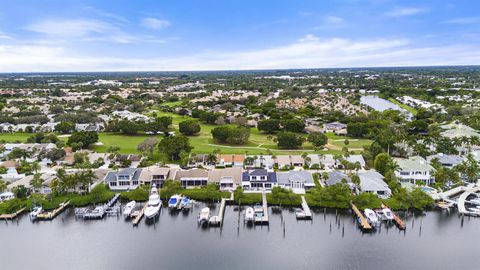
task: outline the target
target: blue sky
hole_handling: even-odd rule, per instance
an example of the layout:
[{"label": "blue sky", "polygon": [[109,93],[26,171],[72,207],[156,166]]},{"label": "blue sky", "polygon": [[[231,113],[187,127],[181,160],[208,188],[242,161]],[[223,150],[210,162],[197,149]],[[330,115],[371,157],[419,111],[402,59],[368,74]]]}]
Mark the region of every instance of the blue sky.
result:
[{"label": "blue sky", "polygon": [[148,0],[16,0],[3,3],[0,12],[0,72],[170,70],[254,69],[430,65],[463,65],[480,64],[480,1],[445,0],[439,1],[350,0],[294,1],[247,0],[237,1],[186,0],[170,1]]}]

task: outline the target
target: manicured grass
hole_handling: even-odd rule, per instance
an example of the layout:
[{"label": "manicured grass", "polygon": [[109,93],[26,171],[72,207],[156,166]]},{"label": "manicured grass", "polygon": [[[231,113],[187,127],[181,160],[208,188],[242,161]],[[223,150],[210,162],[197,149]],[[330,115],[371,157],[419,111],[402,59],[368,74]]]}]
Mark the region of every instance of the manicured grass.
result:
[{"label": "manicured grass", "polygon": [[32,133],[0,133],[0,141],[10,142],[11,143],[19,141],[20,142],[26,142],[26,141],[29,137],[33,135]]},{"label": "manicured grass", "polygon": [[404,104],[398,101],[393,98],[389,98],[388,100],[397,105],[406,110],[414,115],[418,114],[417,113],[417,110],[414,108]]}]

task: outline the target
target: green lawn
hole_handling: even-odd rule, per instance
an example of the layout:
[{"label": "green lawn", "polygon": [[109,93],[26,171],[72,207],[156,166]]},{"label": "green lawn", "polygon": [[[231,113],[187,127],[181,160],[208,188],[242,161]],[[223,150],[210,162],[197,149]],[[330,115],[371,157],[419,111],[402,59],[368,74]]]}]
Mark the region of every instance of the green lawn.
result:
[{"label": "green lawn", "polygon": [[27,133],[0,133],[0,141],[10,142],[11,143],[19,141],[20,142],[26,142],[27,138],[31,136],[33,134]]},{"label": "green lawn", "polygon": [[397,105],[406,110],[414,115],[418,114],[417,113],[417,110],[414,108],[404,104],[398,101],[393,98],[389,98],[388,100]]}]

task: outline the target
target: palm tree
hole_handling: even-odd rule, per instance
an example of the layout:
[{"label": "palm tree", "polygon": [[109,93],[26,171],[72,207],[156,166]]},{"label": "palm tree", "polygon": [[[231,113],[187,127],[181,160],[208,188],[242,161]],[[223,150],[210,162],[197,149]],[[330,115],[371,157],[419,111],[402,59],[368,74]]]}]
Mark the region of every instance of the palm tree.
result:
[{"label": "palm tree", "polygon": [[30,164],[31,170],[35,172],[36,175],[38,172],[41,168],[40,164],[36,161],[34,162],[33,162]]},{"label": "palm tree", "polygon": [[41,178],[41,174],[36,173],[33,177],[31,181],[30,180],[30,184],[34,189],[37,193],[42,187],[43,183],[43,179]]}]

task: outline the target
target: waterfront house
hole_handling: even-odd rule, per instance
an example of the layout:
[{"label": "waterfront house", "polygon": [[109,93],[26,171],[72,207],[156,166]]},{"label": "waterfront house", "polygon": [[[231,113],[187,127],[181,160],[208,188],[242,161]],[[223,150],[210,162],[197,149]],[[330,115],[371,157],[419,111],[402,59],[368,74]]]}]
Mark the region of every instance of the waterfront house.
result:
[{"label": "waterfront house", "polygon": [[427,162],[431,164],[432,160],[438,160],[438,161],[443,167],[451,169],[452,168],[460,164],[464,161],[464,158],[458,155],[451,155],[440,153],[439,154],[433,155],[427,157]]},{"label": "waterfront house", "polygon": [[315,186],[312,175],[310,172],[304,170],[300,171],[296,171],[280,172],[276,173],[277,185],[284,188],[291,189],[294,193],[301,194],[305,194],[305,191]]},{"label": "waterfront house", "polygon": [[385,181],[383,176],[379,173],[373,170],[368,170],[370,171],[359,172],[358,175],[360,179],[360,188],[361,192],[366,192],[376,194],[379,198],[384,199],[389,198],[392,194],[390,189]]},{"label": "waterfront house", "polygon": [[7,186],[7,190],[12,190],[20,186],[24,186],[24,187],[32,192],[38,193],[41,194],[49,194],[53,191],[52,190],[49,185],[52,181],[52,180],[56,179],[56,173],[42,173],[40,177],[42,179],[43,183],[41,188],[34,190],[31,184],[32,179],[33,181],[34,175],[28,175],[19,180],[12,183]]},{"label": "waterfront house", "polygon": [[139,184],[139,177],[143,169],[133,168],[126,168],[118,171],[113,171],[108,173],[105,177],[105,181],[108,185],[111,190],[119,191],[124,190],[129,190],[137,188]]},{"label": "waterfront house", "polygon": [[165,167],[154,166],[150,166],[150,167],[143,168],[141,173],[139,179],[140,184],[145,185],[150,185],[155,184],[157,188],[158,187],[162,187],[165,181],[169,179],[175,179],[175,174],[176,176],[177,169]]},{"label": "waterfront house", "polygon": [[231,167],[233,168],[218,169],[214,169],[208,172],[208,183],[212,183],[218,185],[221,191],[233,191],[239,186],[241,186],[242,182],[242,168],[238,167]]},{"label": "waterfront house", "polygon": [[264,169],[257,169],[255,170],[247,171],[243,172],[242,177],[242,186],[244,190],[255,191],[271,190],[277,183],[276,176],[276,172],[270,172]]},{"label": "waterfront house", "polygon": [[399,178],[400,182],[407,183],[417,184],[422,185],[429,185],[434,182],[434,175],[435,170],[425,159],[419,156],[414,156],[407,159],[397,158],[395,160],[399,168],[395,171],[395,175]]},{"label": "waterfront house", "polygon": [[353,189],[354,185],[352,182],[351,178],[346,174],[340,171],[332,171],[327,173],[328,177],[327,179],[324,179],[324,182],[326,186],[330,186],[341,183],[344,183],[348,185]]},{"label": "waterfront house", "polygon": [[178,170],[175,176],[175,180],[180,181],[183,188],[191,188],[203,186],[207,185],[208,181],[208,171],[204,169],[193,169],[189,170]]}]

